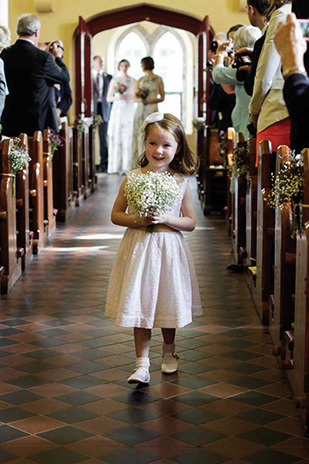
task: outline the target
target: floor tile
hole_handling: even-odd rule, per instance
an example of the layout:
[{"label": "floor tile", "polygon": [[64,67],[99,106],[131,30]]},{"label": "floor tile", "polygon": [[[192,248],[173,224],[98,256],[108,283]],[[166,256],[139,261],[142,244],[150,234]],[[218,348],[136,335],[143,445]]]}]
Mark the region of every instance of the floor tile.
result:
[{"label": "floor tile", "polygon": [[118,441],[127,445],[133,445],[153,439],[157,437],[157,434],[150,431],[145,430],[139,427],[133,426],[129,426],[131,427],[126,427],[121,429],[106,433],[107,437],[113,440]]},{"label": "floor tile", "polygon": [[40,437],[60,445],[64,445],[80,440],[82,440],[91,436],[91,434],[76,428],[77,427],[65,426],[67,427],[62,427],[39,434]]},{"label": "floor tile", "polygon": [[[159,329],[153,329],[150,351],[152,379],[149,386],[139,387],[128,385],[126,379],[135,366],[135,354],[132,328],[120,328],[104,316],[107,287],[112,264],[124,230],[109,221],[110,209],[123,177],[100,175],[96,192],[87,199],[72,218],[63,225],[58,225],[49,242],[27,268],[9,294],[0,297],[0,436],[4,438],[0,448],[0,461],[22,464],[41,463],[78,463],[93,464],[116,462],[168,464],[177,463],[237,464],[254,463],[309,464],[308,455],[309,440],[305,438],[283,374],[272,354],[271,340],[266,328],[261,326],[243,275],[228,273],[225,267],[231,263],[230,243],[224,219],[218,216],[203,216],[192,179],[194,201],[196,205],[197,227],[194,233],[183,233],[195,262],[204,314],[177,332],[176,347],[180,357],[180,367],[178,373],[168,376],[161,374],[162,335]],[[46,281],[50,291],[46,294]]]}]

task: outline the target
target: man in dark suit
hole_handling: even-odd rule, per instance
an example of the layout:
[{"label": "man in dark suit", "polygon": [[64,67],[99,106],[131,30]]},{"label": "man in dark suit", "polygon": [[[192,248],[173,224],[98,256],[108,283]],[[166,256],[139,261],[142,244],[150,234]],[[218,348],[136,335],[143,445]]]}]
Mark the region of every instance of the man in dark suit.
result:
[{"label": "man in dark suit", "polygon": [[107,172],[108,156],[108,143],[107,138],[108,122],[110,118],[110,113],[112,104],[106,101],[108,89],[112,76],[103,71],[104,62],[101,56],[93,56],[93,68],[92,72],[93,82],[93,94],[94,112],[102,117],[103,122],[98,126],[100,142],[100,166],[97,167],[98,171],[103,172]]},{"label": "man in dark suit", "polygon": [[3,50],[1,57],[3,59],[5,72],[9,93],[6,99],[2,117],[3,133],[8,136],[17,136],[22,132],[31,136],[37,130],[43,130],[48,127],[58,131],[58,126],[54,88],[54,83],[68,83],[70,78],[68,70],[61,58],[62,51],[57,40],[49,45],[50,54],[37,48],[40,32],[40,20],[32,14],[25,14],[18,19],[17,29],[18,39],[13,46]]}]

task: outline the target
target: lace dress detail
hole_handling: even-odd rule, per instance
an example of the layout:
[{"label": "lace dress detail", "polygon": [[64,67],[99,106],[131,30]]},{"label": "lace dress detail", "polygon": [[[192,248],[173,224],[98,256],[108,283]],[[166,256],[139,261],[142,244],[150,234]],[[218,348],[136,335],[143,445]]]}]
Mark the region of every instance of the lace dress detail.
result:
[{"label": "lace dress detail", "polygon": [[[120,98],[115,100],[112,107],[108,130],[109,155],[108,160],[108,173],[116,173],[129,171],[131,166],[132,150],[133,125],[134,113],[134,103],[133,98],[123,99]],[[123,95],[133,95],[134,79],[130,77],[128,78],[120,77],[114,80],[118,83],[123,83],[127,88]]]},{"label": "lace dress detail", "polygon": [[[128,228],[120,244],[111,275],[107,293],[106,316],[115,320],[118,325],[125,327],[162,328],[180,328],[192,322],[192,316],[202,315],[198,285],[192,257],[188,246],[181,232],[177,231],[147,233],[142,230]],[[174,177],[178,184],[183,196],[187,186],[188,178],[176,173]],[[173,209],[172,214],[181,216],[181,200]]]}]

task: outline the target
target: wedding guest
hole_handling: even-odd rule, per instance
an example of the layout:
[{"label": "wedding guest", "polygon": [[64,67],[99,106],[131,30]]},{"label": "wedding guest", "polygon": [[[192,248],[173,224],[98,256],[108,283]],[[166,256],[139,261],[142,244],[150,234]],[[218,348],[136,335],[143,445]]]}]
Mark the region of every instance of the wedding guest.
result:
[{"label": "wedding guest", "polygon": [[93,57],[93,68],[92,72],[93,86],[93,94],[94,112],[102,117],[102,123],[98,127],[100,143],[100,165],[96,166],[99,172],[107,172],[108,158],[108,142],[107,138],[108,124],[110,117],[111,108],[112,104],[106,100],[108,89],[112,76],[104,71],[104,61],[102,57],[98,55]]},{"label": "wedding guest", "polygon": [[[250,136],[247,127],[250,122],[248,108],[250,102],[250,98],[245,91],[243,82],[237,80],[237,67],[230,66],[225,68],[224,63],[224,59],[228,56],[228,52],[230,48],[230,42],[225,42],[218,47],[213,71],[213,78],[216,83],[223,84],[234,85],[236,93],[236,103],[232,113],[232,120],[235,130],[242,133],[246,139]],[[244,26],[236,31],[234,38],[234,49],[237,55],[238,49],[245,47],[249,48],[254,46],[255,41],[261,36],[261,32],[258,28],[251,26]]]},{"label": "wedding guest", "polygon": [[133,91],[134,87],[135,79],[129,76],[128,72],[130,65],[129,60],[123,59],[118,63],[118,75],[111,79],[106,100],[109,102],[113,102],[108,129],[109,147],[108,166],[107,173],[123,173],[129,171],[131,166],[133,129],[134,109]]},{"label": "wedding guest", "polygon": [[[0,123],[1,121],[1,117],[3,110],[7,93],[7,88],[4,71],[4,66],[3,61],[0,57]],[[0,52],[1,54],[2,50],[10,45],[11,35],[10,30],[4,26],[0,25]],[[1,130],[0,132],[0,140],[1,138]]]},{"label": "wedding guest", "polygon": [[296,150],[299,154],[303,148],[309,148],[309,114],[308,110],[309,104],[309,80],[305,70],[303,57],[307,47],[306,42],[303,38],[301,29],[294,14],[287,15],[287,20],[285,24],[280,24],[277,29],[274,38],[275,45],[280,55],[282,62],[282,70],[285,81],[283,92],[285,101],[291,118],[291,148]]},{"label": "wedding guest", "polygon": [[165,97],[164,84],[162,78],[153,72],[155,66],[153,58],[148,56],[141,59],[141,66],[144,73],[144,76],[135,82],[134,90],[135,100],[137,102],[137,106],[134,117],[133,141],[132,144],[132,156],[131,169],[136,168],[138,160],[143,151],[143,137],[140,131],[140,127],[147,116],[152,113],[158,111],[158,103],[163,101]]},{"label": "wedding guest", "polygon": [[278,23],[286,20],[288,14],[291,13],[291,0],[270,0],[271,6],[266,15],[269,22],[264,44],[259,59],[254,84],[253,94],[249,108],[251,116],[251,121],[257,126],[257,153],[256,166],[258,162],[258,152],[259,142],[264,139],[271,141],[273,151],[276,151],[279,145],[289,145],[290,141],[290,122],[288,110],[283,98],[283,88],[284,82],[281,70],[281,60],[274,43],[274,36]]},{"label": "wedding guest", "polygon": [[67,68],[61,58],[63,52],[56,45],[56,40],[51,46],[50,53],[40,50],[38,46],[41,25],[39,20],[35,15],[25,14],[19,18],[17,28],[18,40],[10,47],[3,50],[1,55],[5,66],[5,75],[9,92],[6,98],[5,105],[2,117],[3,133],[8,136],[18,136],[23,132],[31,136],[37,130],[43,131],[47,126],[58,131],[58,125],[55,100],[50,98],[54,83],[69,83],[70,76]]},{"label": "wedding guest", "polygon": [[247,12],[249,20],[251,25],[257,27],[262,31],[263,35],[257,40],[255,44],[251,55],[250,56],[250,66],[248,66],[247,71],[244,82],[245,89],[248,95],[252,96],[253,93],[254,81],[259,58],[265,40],[266,34],[266,25],[267,27],[266,13],[270,6],[269,0],[247,0]]}]

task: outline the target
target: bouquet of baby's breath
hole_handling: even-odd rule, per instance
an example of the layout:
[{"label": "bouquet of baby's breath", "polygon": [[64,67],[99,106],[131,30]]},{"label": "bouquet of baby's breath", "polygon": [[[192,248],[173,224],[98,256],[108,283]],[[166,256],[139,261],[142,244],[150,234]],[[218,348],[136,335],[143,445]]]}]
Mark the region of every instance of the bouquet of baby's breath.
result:
[{"label": "bouquet of baby's breath", "polygon": [[[125,188],[125,194],[130,212],[138,217],[143,218],[148,217],[155,212],[161,215],[169,213],[176,204],[182,197],[179,187],[175,179],[168,172],[160,173],[150,171],[145,174],[138,174],[134,172],[128,176],[127,182]],[[145,227],[147,231],[152,232],[154,227],[153,225]]]},{"label": "bouquet of baby's breath", "polygon": [[266,203],[274,209],[287,209],[290,211],[292,231],[293,235],[297,231],[302,234],[302,202],[304,187],[304,169],[301,155],[297,155],[291,153],[289,161],[284,161],[278,173],[271,173],[271,190],[269,194],[265,199]]},{"label": "bouquet of baby's breath", "polygon": [[246,175],[249,170],[249,153],[247,147],[248,146],[240,146],[242,147],[237,147],[233,150],[232,165],[230,169],[234,176]]},{"label": "bouquet of baby's breath", "polygon": [[19,138],[15,138],[13,142],[13,144],[12,148],[10,152],[11,170],[14,175],[16,175],[18,171],[23,169],[23,168],[28,166],[31,159],[29,156],[27,151]]}]

